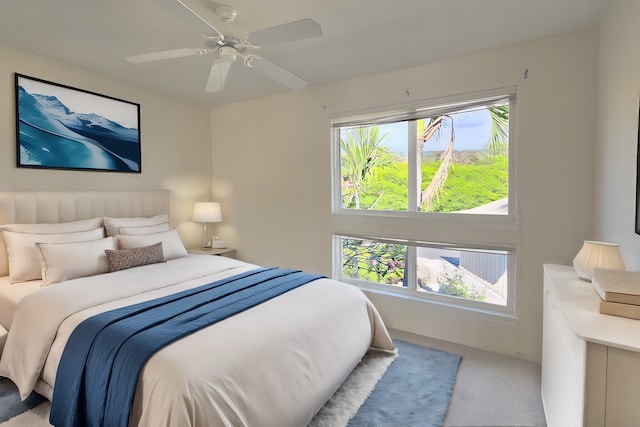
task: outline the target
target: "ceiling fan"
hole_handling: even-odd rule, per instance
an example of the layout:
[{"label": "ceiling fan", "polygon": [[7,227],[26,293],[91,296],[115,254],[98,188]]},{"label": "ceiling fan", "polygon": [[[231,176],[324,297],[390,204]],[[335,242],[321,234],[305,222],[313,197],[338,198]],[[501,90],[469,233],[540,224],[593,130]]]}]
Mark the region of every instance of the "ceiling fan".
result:
[{"label": "ceiling fan", "polygon": [[298,90],[303,88],[307,85],[307,81],[274,63],[263,58],[255,53],[260,47],[251,43],[274,44],[305,39],[322,35],[322,30],[318,23],[308,18],[264,29],[248,34],[243,30],[226,25],[232,23],[237,16],[237,12],[233,7],[222,4],[216,4],[215,13],[229,30],[224,33],[202,17],[181,0],[152,0],[157,4],[176,16],[185,20],[201,32],[206,40],[203,48],[185,48],[149,53],[126,57],[127,61],[135,64],[169,59],[213,53],[217,55],[212,65],[206,87],[206,92],[216,92],[222,90],[229,70],[237,58],[242,58],[245,65],[261,73],[287,87]]}]

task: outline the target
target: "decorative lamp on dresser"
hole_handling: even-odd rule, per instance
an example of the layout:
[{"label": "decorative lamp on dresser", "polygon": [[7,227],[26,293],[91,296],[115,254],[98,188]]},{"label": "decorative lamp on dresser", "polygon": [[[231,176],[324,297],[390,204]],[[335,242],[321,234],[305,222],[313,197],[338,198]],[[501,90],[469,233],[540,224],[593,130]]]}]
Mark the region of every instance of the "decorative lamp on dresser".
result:
[{"label": "decorative lamp on dresser", "polygon": [[591,427],[640,427],[640,320],[600,313],[599,307],[601,300],[592,283],[580,279],[572,266],[544,264],[543,344],[542,353],[542,398],[548,427],[586,426]]}]

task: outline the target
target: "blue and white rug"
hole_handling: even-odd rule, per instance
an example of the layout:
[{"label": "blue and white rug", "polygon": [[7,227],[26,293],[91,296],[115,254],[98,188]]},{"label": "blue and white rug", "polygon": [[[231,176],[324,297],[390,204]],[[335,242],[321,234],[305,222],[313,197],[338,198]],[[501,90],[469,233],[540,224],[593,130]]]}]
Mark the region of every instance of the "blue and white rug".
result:
[{"label": "blue and white rug", "polygon": [[[333,427],[340,426],[357,427],[392,426],[415,427],[440,427],[444,421],[455,383],[462,356],[398,340],[393,340],[398,348],[398,356],[384,352],[372,351],[367,354],[341,387],[311,422],[310,427]],[[8,379],[1,379],[0,384],[0,427],[50,427],[48,420],[50,403],[35,393],[24,402],[20,402],[16,388]]]}]

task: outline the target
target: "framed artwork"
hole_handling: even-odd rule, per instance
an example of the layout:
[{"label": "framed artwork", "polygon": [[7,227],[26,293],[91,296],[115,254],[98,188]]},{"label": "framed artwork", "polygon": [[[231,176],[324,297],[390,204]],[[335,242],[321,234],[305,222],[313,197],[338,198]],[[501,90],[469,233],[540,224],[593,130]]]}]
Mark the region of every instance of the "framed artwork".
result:
[{"label": "framed artwork", "polygon": [[15,73],[17,167],[32,168],[103,171],[141,173],[140,105],[135,103],[35,78]]}]

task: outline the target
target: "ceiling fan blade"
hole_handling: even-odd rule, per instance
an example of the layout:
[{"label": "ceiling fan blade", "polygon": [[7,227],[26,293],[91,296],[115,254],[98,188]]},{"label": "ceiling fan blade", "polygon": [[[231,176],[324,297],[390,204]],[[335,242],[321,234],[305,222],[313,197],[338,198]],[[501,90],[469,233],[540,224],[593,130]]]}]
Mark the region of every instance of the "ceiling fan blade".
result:
[{"label": "ceiling fan blade", "polygon": [[182,1],[180,0],[152,0],[157,4],[162,7],[173,15],[179,17],[198,30],[202,35],[219,37],[221,41],[224,37],[222,33],[206,20],[199,15]]},{"label": "ceiling fan blade", "polygon": [[198,55],[203,55],[207,53],[207,49],[185,48],[170,50],[137,55],[126,57],[125,60],[134,64],[162,60],[170,59],[189,56]]},{"label": "ceiling fan blade", "polygon": [[232,62],[223,62],[216,60],[211,68],[209,77],[206,88],[206,92],[216,92],[221,91],[223,87],[229,70]]},{"label": "ceiling fan blade", "polygon": [[263,45],[284,43],[297,40],[301,40],[322,35],[322,30],[320,24],[309,18],[300,20],[276,26],[257,31],[249,34],[252,43],[259,45]]},{"label": "ceiling fan blade", "polygon": [[296,90],[304,88],[308,82],[283,68],[263,58],[255,58],[251,63],[251,67],[259,72],[289,88]]}]

